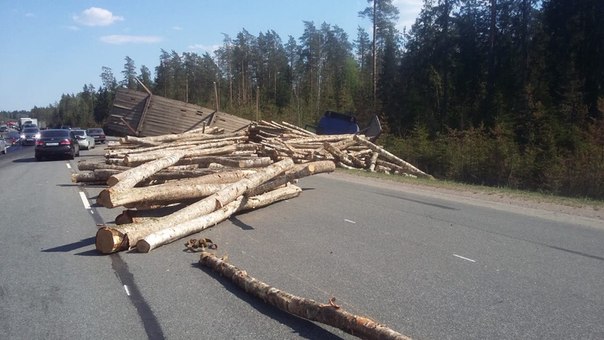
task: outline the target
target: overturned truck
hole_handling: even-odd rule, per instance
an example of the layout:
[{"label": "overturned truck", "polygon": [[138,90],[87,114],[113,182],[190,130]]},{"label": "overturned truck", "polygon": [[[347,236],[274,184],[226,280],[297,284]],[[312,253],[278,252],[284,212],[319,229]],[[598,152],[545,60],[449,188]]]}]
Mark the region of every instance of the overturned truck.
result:
[{"label": "overturned truck", "polygon": [[105,127],[108,133],[118,136],[124,136],[128,135],[140,137],[149,136],[155,136],[172,133],[181,133],[202,127],[218,127],[228,133],[244,130],[250,125],[251,121],[213,109],[203,107],[151,94],[150,92],[142,92],[120,87],[117,91],[109,119]]}]

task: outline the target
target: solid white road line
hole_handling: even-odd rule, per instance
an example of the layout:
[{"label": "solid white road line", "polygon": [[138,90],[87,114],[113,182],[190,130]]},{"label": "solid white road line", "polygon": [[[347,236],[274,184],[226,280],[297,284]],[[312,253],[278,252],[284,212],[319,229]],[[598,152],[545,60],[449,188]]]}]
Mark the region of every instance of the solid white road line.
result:
[{"label": "solid white road line", "polygon": [[71,169],[71,167],[70,163],[66,163],[66,167],[69,169]]},{"label": "solid white road line", "polygon": [[91,208],[91,207],[87,198],[85,194],[85,193],[80,191],[79,194],[85,208],[85,209],[90,210]]},{"label": "solid white road line", "polygon": [[472,262],[476,262],[475,260],[465,257],[455,254],[452,255],[454,256],[464,260]]},{"label": "solid white road line", "polygon": [[356,224],[356,222],[348,219],[345,219],[344,221],[352,224]]},{"label": "solid white road line", "polygon": [[127,295],[130,296],[130,292],[128,286],[126,285],[124,285],[124,288]]}]

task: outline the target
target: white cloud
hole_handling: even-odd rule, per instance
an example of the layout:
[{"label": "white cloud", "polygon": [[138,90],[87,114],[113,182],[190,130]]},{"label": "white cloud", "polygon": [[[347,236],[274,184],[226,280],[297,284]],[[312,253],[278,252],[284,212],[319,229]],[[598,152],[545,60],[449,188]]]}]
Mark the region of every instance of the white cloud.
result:
[{"label": "white cloud", "polygon": [[145,36],[123,35],[110,35],[106,36],[101,36],[100,40],[105,43],[118,45],[123,44],[137,43],[138,44],[151,44],[161,42],[162,38],[158,36]]},{"label": "white cloud", "polygon": [[25,12],[25,17],[30,18],[35,18],[36,16],[34,13],[30,12],[26,13]]},{"label": "white cloud", "polygon": [[178,31],[180,31],[184,29],[180,26],[173,26],[172,29]]},{"label": "white cloud", "polygon": [[220,47],[220,45],[212,45],[196,44],[192,44],[194,45],[190,45],[186,48],[190,51],[201,51],[205,52],[212,53]]},{"label": "white cloud", "polygon": [[81,12],[79,15],[74,15],[73,18],[74,21],[82,25],[89,26],[107,26],[112,24],[118,21],[122,21],[125,19],[122,17],[113,15],[113,13],[105,9],[95,7],[91,7]]}]

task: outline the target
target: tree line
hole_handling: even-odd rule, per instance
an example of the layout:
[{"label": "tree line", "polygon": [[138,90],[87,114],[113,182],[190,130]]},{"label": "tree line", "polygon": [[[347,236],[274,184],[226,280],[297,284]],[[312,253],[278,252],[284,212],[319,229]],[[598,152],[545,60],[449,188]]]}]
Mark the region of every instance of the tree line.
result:
[{"label": "tree line", "polygon": [[396,28],[399,12],[390,0],[368,0],[368,6],[358,14],[372,24],[370,32],[360,27],[353,38],[336,25],[303,21],[303,34],[297,39],[289,35],[284,41],[273,29],[254,35],[244,29],[233,37],[224,33],[222,45],[212,54],[161,50],[155,72],[143,65],[138,70],[133,59],[127,57],[118,82],[111,69],[104,66],[99,89],[85,84],[83,91],[74,95],[63,95],[56,106],[33,109],[39,115],[45,115],[49,121],[77,125],[102,124],[108,116],[115,90],[121,86],[141,90],[145,87],[155,94],[224,111],[251,119],[286,120],[304,127],[314,125],[325,110],[355,113],[362,127],[375,114],[379,115],[386,131],[381,140],[389,149],[437,177],[479,184],[528,189],[568,195],[604,198],[604,20],[604,0],[424,0],[423,8],[411,28],[400,31]]}]

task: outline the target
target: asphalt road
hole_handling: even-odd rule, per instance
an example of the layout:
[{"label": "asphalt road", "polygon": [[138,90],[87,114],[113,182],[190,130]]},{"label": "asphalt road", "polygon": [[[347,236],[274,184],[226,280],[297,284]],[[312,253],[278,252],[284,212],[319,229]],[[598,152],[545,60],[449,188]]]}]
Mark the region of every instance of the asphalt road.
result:
[{"label": "asphalt road", "polygon": [[[260,280],[288,292],[322,302],[336,296],[336,302],[350,312],[370,317],[416,339],[604,339],[604,226],[600,221],[467,199],[401,185],[351,177],[336,173],[306,178],[299,183],[304,190],[300,197],[234,217],[196,236],[210,237],[219,247],[216,253]],[[144,254],[129,252],[102,256],[95,251],[94,238],[98,223],[111,223],[121,209],[104,209],[93,204],[102,187],[72,185],[69,175],[75,171],[78,159],[35,162],[32,147],[16,146],[0,159],[0,339],[96,339],[100,338],[157,339],[211,338],[220,339],[325,339],[354,338],[337,329],[290,316],[250,296],[221,277],[198,265],[199,254],[185,252],[182,240]],[[100,157],[103,147],[81,152],[81,159]]]}]

